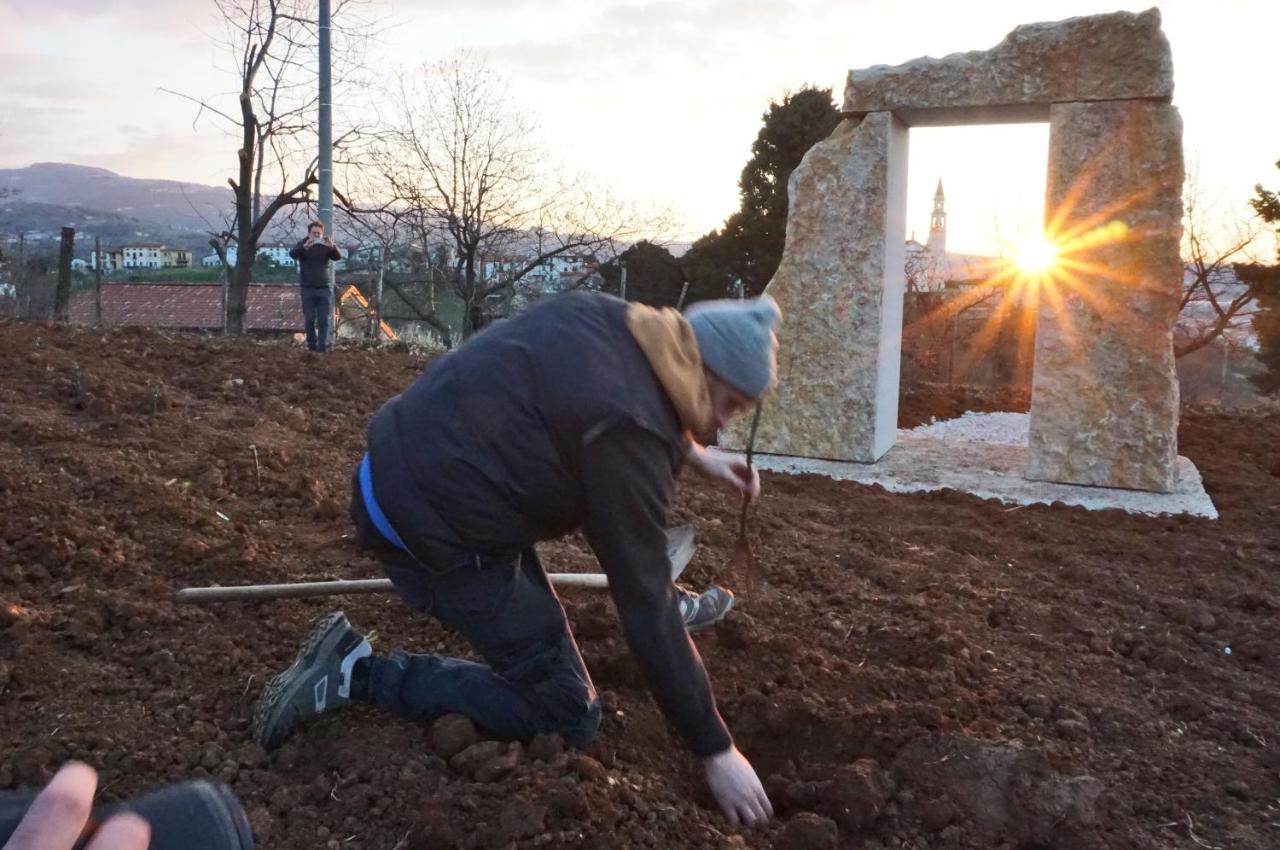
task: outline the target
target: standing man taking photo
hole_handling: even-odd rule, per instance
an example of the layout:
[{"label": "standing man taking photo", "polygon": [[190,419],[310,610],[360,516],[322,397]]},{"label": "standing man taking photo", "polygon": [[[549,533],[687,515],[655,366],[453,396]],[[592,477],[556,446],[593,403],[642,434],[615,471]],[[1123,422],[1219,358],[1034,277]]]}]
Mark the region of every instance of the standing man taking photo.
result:
[{"label": "standing man taking photo", "polygon": [[682,315],[599,294],[577,293],[553,297],[476,335],[455,351],[433,360],[415,383],[381,407],[367,430],[367,453],[354,475],[352,513],[359,543],[377,556],[406,604],[462,634],[485,663],[427,654],[377,653],[340,611],[318,621],[291,667],[270,681],[254,708],[250,734],[267,750],[278,746],[303,722],[357,699],[410,719],[461,712],[498,739],[526,739],[551,731],[578,747],[593,739],[601,722],[601,704],[534,544],[581,529],[605,572],[626,640],[660,710],[702,765],[709,787],[731,824],[767,821],[773,811],[755,771],[736,746],[716,707],[708,675],[688,632],[723,617],[733,596],[716,588],[696,598],[673,585],[665,535],[678,472],[686,465],[727,487],[735,500],[756,498],[760,479],[741,458],[704,449],[731,420],[752,409],[774,380],[778,308],[771,299],[703,302]]},{"label": "standing man taking photo", "polygon": [[312,351],[326,352],[328,343],[332,310],[329,285],[329,263],[343,258],[330,237],[325,235],[323,222],[314,221],[309,225],[307,237],[299,242],[290,252],[290,257],[298,262],[300,271],[301,297],[305,325],[307,348]]}]

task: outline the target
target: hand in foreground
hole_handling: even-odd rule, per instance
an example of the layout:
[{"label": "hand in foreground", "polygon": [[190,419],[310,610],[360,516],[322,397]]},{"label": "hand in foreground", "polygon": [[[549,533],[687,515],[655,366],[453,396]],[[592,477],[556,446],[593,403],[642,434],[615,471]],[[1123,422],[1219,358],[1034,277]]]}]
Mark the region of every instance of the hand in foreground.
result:
[{"label": "hand in foreground", "polygon": [[748,465],[743,457],[720,452],[710,449],[702,448],[694,452],[695,461],[703,473],[714,480],[724,481],[744,499],[752,502],[759,496],[761,487],[758,470]]},{"label": "hand in foreground", "polygon": [[334,243],[331,236],[325,236],[323,242],[328,246],[333,248]]},{"label": "hand in foreground", "polygon": [[726,817],[732,825],[753,825],[765,822],[773,816],[773,808],[752,766],[734,745],[724,752],[704,759],[704,767],[709,787]]},{"label": "hand in foreground", "polygon": [[[71,762],[64,765],[34,801],[3,850],[71,850],[81,835],[90,815],[97,779],[94,770],[83,763]],[[150,826],[137,814],[125,813],[111,817],[97,831],[85,850],[146,850],[150,841]]]}]

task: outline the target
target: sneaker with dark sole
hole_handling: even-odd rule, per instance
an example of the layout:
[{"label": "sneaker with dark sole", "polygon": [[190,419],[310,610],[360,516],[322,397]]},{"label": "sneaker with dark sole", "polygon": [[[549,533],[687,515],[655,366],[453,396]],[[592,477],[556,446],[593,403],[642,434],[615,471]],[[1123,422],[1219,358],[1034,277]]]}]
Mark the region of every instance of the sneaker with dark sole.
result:
[{"label": "sneaker with dark sole", "polygon": [[300,724],[324,713],[344,707],[350,703],[352,669],[356,661],[372,654],[371,645],[362,635],[354,630],[342,611],[331,613],[319,619],[302,643],[298,654],[292,665],[269,682],[254,706],[250,731],[252,739],[267,751],[279,747]]},{"label": "sneaker with dark sole", "polygon": [[687,631],[697,632],[713,627],[725,618],[734,605],[734,594],[727,589],[717,586],[713,586],[702,594],[698,594],[685,590],[679,602],[680,609]]}]

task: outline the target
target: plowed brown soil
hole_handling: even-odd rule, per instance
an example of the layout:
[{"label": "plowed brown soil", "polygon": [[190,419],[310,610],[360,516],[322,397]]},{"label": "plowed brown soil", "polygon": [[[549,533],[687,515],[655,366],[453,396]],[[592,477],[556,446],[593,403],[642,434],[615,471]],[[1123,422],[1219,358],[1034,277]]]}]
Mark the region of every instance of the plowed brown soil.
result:
[{"label": "plowed brown soil", "polygon": [[[732,731],[767,783],[780,817],[766,828],[732,831],[709,803],[698,768],[669,737],[622,642],[608,599],[587,590],[566,594],[565,605],[608,709],[599,738],[583,753],[566,753],[554,738],[513,746],[481,740],[446,762],[471,737],[466,724],[400,722],[363,707],[317,721],[272,755],[246,742],[247,712],[264,680],[289,661],[310,620],[338,605],[385,646],[464,652],[457,639],[387,596],[185,607],[171,601],[180,586],[374,576],[377,566],[354,552],[345,511],[349,477],[369,414],[412,379],[423,363],[411,354],[340,351],[318,358],[285,344],[0,323],[0,789],[40,783],[71,756],[97,765],[109,800],[192,774],[221,777],[243,798],[263,848],[425,849],[430,848],[1277,848],[1280,840],[1280,419],[1187,415],[1180,447],[1201,469],[1222,520],[1156,519],[1055,507],[1011,508],[958,494],[906,496],[820,478],[767,476],[753,541],[766,584],[716,631],[697,639]],[[688,574],[695,585],[712,580],[734,545],[735,505],[718,491],[687,481],[673,519],[697,523],[702,545]],[[970,399],[913,397],[903,404],[909,422],[961,413]],[[546,546],[553,569],[590,570],[595,564],[580,540]]]}]

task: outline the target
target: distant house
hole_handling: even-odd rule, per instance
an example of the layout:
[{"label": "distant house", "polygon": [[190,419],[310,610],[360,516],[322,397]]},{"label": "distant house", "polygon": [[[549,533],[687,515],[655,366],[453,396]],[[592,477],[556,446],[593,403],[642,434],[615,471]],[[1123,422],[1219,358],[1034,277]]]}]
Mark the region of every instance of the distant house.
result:
[{"label": "distant house", "polygon": [[159,243],[132,243],[121,247],[122,257],[121,267],[137,269],[188,268],[191,264],[191,252],[185,249],[171,248]]},{"label": "distant house", "polygon": [[[596,264],[590,255],[565,253],[546,258],[528,270],[520,279],[521,285],[544,293],[558,291],[578,284],[595,270]],[[537,257],[519,254],[481,258],[480,275],[485,280],[494,281],[512,277],[530,265]]]},{"label": "distant house", "polygon": [[[289,254],[293,246],[281,244],[265,244],[258,247],[257,254],[259,258],[264,257],[279,266],[293,268],[298,264]],[[203,267],[221,267],[222,261],[216,253],[211,253],[200,259]],[[232,245],[227,247],[227,263],[232,266],[238,261],[238,250],[236,246]],[[342,268],[341,263],[337,263],[334,268]]]},{"label": "distant house", "polygon": [[261,257],[265,256],[277,265],[292,267],[296,267],[296,261],[290,255],[290,251],[292,247],[281,244],[272,244],[270,245],[259,245],[257,255]]},{"label": "distant house", "polygon": [[123,249],[118,247],[114,248],[107,247],[102,249],[100,258],[97,254],[91,254],[89,263],[90,267],[96,269],[100,261],[104,272],[116,271],[123,267]]}]

